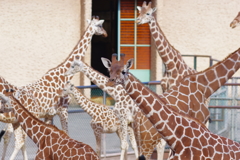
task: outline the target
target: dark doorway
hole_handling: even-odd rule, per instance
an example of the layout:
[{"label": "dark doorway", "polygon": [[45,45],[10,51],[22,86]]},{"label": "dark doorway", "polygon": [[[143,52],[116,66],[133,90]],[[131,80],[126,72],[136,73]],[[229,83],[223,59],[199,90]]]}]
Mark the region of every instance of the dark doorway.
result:
[{"label": "dark doorway", "polygon": [[118,0],[92,0],[92,15],[99,16],[100,19],[104,19],[103,28],[107,31],[108,37],[105,38],[101,36],[93,36],[91,43],[92,48],[91,55],[91,65],[93,68],[107,76],[109,76],[107,69],[103,66],[101,59],[101,57],[104,57],[110,59],[112,54],[117,52],[117,10]]}]

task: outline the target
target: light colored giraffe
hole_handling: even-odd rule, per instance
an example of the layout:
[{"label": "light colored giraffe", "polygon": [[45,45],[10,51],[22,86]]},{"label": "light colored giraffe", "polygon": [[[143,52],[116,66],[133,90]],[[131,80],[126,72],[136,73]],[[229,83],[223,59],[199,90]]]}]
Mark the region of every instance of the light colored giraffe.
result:
[{"label": "light colored giraffe", "polygon": [[[186,114],[182,114],[171,107],[167,107],[160,97],[155,93],[145,86],[130,73],[129,70],[133,63],[133,59],[128,60],[126,65],[123,64],[124,56],[120,62],[112,62],[103,60],[105,67],[109,68],[110,76],[109,81],[107,85],[111,86],[115,85],[122,84],[128,93],[135,101],[141,109],[146,115],[171,148],[172,153],[169,159],[192,159],[196,160],[209,159],[215,160],[224,159],[240,159],[240,144],[229,139],[212,133],[197,119],[191,117]],[[188,91],[191,87],[195,87],[194,90],[199,94],[203,94],[202,98],[207,98],[214,92],[211,88],[215,89],[218,88],[226,82],[227,77],[231,77],[240,67],[240,48],[237,51],[229,55],[226,59],[227,63],[217,63],[215,66],[218,71],[215,71],[211,68],[207,69],[205,73],[199,73],[187,76],[182,80],[185,82],[180,85]],[[206,83],[198,83],[200,81]],[[208,87],[204,89],[206,84]],[[210,75],[207,77],[204,75]]]},{"label": "light colored giraffe", "polygon": [[12,107],[15,116],[18,121],[23,129],[26,133],[33,141],[38,147],[38,151],[37,151],[35,159],[38,160],[60,160],[58,159],[65,160],[98,160],[99,158],[95,151],[88,145],[70,138],[65,132],[59,129],[53,125],[47,124],[35,117],[23,106],[17,98],[19,93],[17,91],[14,95],[13,90],[4,92],[5,95],[1,94],[0,97],[5,103],[9,103],[9,107]]},{"label": "light colored giraffe", "polygon": [[240,13],[239,11],[237,15],[230,24],[230,27],[233,28],[234,28],[240,25]]},{"label": "light colored giraffe", "polygon": [[156,10],[156,8],[152,8],[151,6],[151,2],[149,2],[147,6],[146,1],[144,1],[141,8],[139,5],[137,8],[139,11],[139,15],[136,20],[137,24],[141,25],[142,24],[148,23],[149,25],[151,34],[153,39],[154,39],[157,50],[166,68],[166,70],[163,77],[161,81],[161,84],[163,92],[164,92],[168,89],[177,84],[177,82],[181,80],[184,76],[196,73],[196,70],[193,69],[189,67],[183,59],[179,51],[174,48],[169,42],[165,36],[163,32],[159,26],[153,14]]},{"label": "light colored giraffe", "polygon": [[[156,130],[146,117],[145,117],[137,107],[135,103],[129,96],[121,85],[114,87],[107,87],[106,84],[109,78],[105,76],[88,65],[80,60],[75,60],[69,69],[64,75],[72,75],[78,72],[82,72],[95,84],[109,95],[114,98],[115,102],[114,107],[114,112],[117,116],[121,122],[121,130],[122,130],[120,138],[121,138],[121,159],[126,158],[126,152],[128,148],[127,137],[127,133],[130,137],[130,140],[135,153],[137,158],[138,152],[145,155],[147,159],[149,159],[157,143],[161,142],[160,136]],[[136,132],[138,127],[143,127],[149,134],[141,134]],[[150,134],[155,134],[156,138],[154,138],[154,141],[148,139],[153,136]],[[150,124],[150,126],[144,126],[138,125],[143,122],[146,124]],[[138,142],[138,149],[136,144],[135,137]],[[150,140],[151,144],[148,144]]]},{"label": "light colored giraffe", "polygon": [[[90,115],[92,119],[90,123],[95,135],[97,147],[96,151],[99,157],[101,157],[101,139],[102,133],[112,133],[116,132],[118,136],[121,136],[121,132],[120,123],[121,123],[117,117],[114,113],[113,110],[108,107],[108,106],[96,103],[95,103],[81,93],[79,89],[69,82],[70,83],[67,83],[63,90],[62,94],[65,95],[72,95],[77,102],[85,112],[86,112]],[[120,140],[122,139],[121,137]]]},{"label": "light colored giraffe", "polygon": [[[45,118],[45,122],[49,123],[52,120],[53,116],[57,114],[60,118],[61,124],[64,131],[68,133],[68,119],[67,121],[68,113],[67,111],[68,107],[69,101],[68,97],[58,97],[56,93],[61,89],[62,89],[67,81],[71,80],[73,76],[65,77],[64,74],[71,64],[71,63],[75,58],[77,56],[82,58],[85,54],[89,45],[94,34],[99,35],[103,35],[105,38],[107,35],[106,31],[102,27],[104,20],[99,20],[98,17],[94,17],[90,22],[89,20],[89,25],[80,40],[66,59],[65,61],[64,61],[56,67],[49,70],[42,78],[35,82],[31,84],[17,88],[18,91],[19,89],[26,90],[33,90],[34,96],[30,97],[26,97],[26,99],[21,100],[21,96],[19,100],[25,102],[24,107],[28,108],[29,103],[28,102],[32,103],[34,101],[38,106],[38,112],[40,116],[39,118]],[[6,80],[0,82],[0,88],[0,92],[7,88],[4,87]],[[24,139],[16,139],[21,143],[16,143],[22,145],[24,144]],[[23,148],[20,146],[14,146],[18,149]],[[10,136],[6,134],[4,135],[7,139]],[[16,134],[20,134],[23,132],[13,132]],[[13,159],[17,155],[12,155]],[[11,116],[6,118],[12,118]]]}]

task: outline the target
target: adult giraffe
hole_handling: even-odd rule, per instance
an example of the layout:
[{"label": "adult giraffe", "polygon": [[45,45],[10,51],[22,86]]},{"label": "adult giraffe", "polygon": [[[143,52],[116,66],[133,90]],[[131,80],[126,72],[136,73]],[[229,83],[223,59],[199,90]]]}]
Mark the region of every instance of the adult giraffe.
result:
[{"label": "adult giraffe", "polygon": [[[192,117],[196,118],[201,122],[205,123],[208,119],[209,115],[208,107],[205,102],[206,99],[210,97],[210,95],[223,85],[240,67],[240,62],[239,58],[240,54],[240,49],[227,56],[224,60],[205,70],[196,74],[190,75],[186,77],[181,81],[180,81],[179,85],[173,87],[162,95],[158,96],[164,104],[164,105],[168,106],[181,113],[186,114]],[[127,72],[130,66],[124,66],[123,60],[119,61],[114,61],[114,64],[111,65],[111,63],[108,59],[102,58],[103,64],[109,69],[110,73],[110,77],[108,85],[112,86],[114,84],[120,84],[124,82],[124,77],[129,75],[132,79],[137,79],[133,76]],[[132,63],[130,60],[128,63]],[[124,60],[124,55],[122,57]]]},{"label": "adult giraffe", "polygon": [[142,7],[138,6],[136,7],[139,11],[139,15],[136,20],[137,24],[141,25],[142,24],[148,23],[149,25],[151,34],[153,39],[154,39],[157,50],[166,68],[166,70],[163,77],[161,81],[161,84],[163,92],[164,92],[168,89],[177,84],[177,82],[181,80],[184,76],[192,74],[197,72],[197,71],[188,66],[184,60],[183,59],[179,51],[174,48],[169,42],[165,36],[163,32],[159,26],[153,14],[156,10],[156,8],[152,8],[151,6],[151,2],[149,2],[147,6],[145,0],[142,5]]},{"label": "adult giraffe", "polygon": [[[23,105],[27,108],[29,107],[27,102],[36,102],[37,105],[38,103],[39,113],[45,110],[47,112],[43,113],[41,118],[45,118],[45,122],[49,122],[52,120],[53,116],[57,114],[60,118],[61,124],[64,131],[68,133],[68,124],[67,122],[68,112],[67,112],[69,101],[68,97],[59,97],[57,93],[59,90],[63,88],[66,82],[71,80],[73,76],[64,77],[64,74],[69,67],[70,67],[71,63],[75,58],[75,57],[82,58],[85,54],[90,43],[93,35],[102,35],[105,37],[108,35],[102,26],[104,20],[99,20],[99,17],[94,17],[90,22],[89,20],[89,25],[79,41],[67,58],[60,64],[56,67],[49,70],[42,78],[35,82],[31,84],[25,86],[19,87],[18,86],[17,91],[19,88],[25,90],[32,90],[35,94],[31,97],[27,97],[19,101],[25,101],[26,105]],[[14,159],[19,150],[23,146],[25,139],[17,139],[19,142],[19,146],[15,146],[15,149],[11,159]],[[5,80],[0,82],[0,93],[5,89],[4,85]],[[11,132],[6,132],[4,137],[8,138]],[[14,134],[22,134],[22,132],[18,132]],[[11,116],[7,118],[12,118]],[[50,114],[48,112],[51,111]],[[7,146],[7,144],[4,145]],[[26,159],[28,158],[23,158]]]},{"label": "adult giraffe", "polygon": [[[34,116],[25,108],[17,98],[19,93],[20,92],[14,92],[12,89],[7,91],[0,95],[1,100],[5,103],[8,103],[9,108],[13,108],[14,115],[20,124],[22,128],[38,147],[38,150],[36,154],[35,160],[60,160],[58,159],[65,160],[99,160],[99,158],[95,151],[88,145],[73,139],[68,136],[67,133],[59,129],[53,125],[45,123]],[[21,94],[26,94],[28,91],[24,92],[21,92]]]},{"label": "adult giraffe", "polygon": [[234,28],[240,25],[240,13],[239,11],[237,15],[230,24],[230,27],[233,28]]},{"label": "adult giraffe", "polygon": [[[170,107],[167,107],[158,95],[145,86],[130,73],[129,70],[133,63],[133,59],[128,60],[127,64],[125,66],[123,57],[120,62],[116,61],[111,63],[110,61],[104,62],[110,73],[110,77],[108,85],[110,86],[122,84],[128,93],[136,102],[152,123],[171,148],[172,153],[169,159],[174,160],[184,159],[205,160],[209,159],[213,160],[226,159],[240,159],[240,144],[229,139],[212,133],[197,119],[191,117],[186,114],[182,114]],[[208,73],[199,73],[190,75],[184,78],[181,86],[188,90],[192,89],[199,94],[205,95],[201,98],[208,98],[213,92],[212,88],[218,88],[225,82],[227,77],[231,77],[240,66],[240,49],[230,55],[224,63],[218,63],[215,65],[215,70],[211,67],[205,71]],[[208,85],[207,89],[203,89],[205,85]],[[204,83],[199,83],[199,81],[206,82]],[[204,75],[210,75],[207,77]]]}]

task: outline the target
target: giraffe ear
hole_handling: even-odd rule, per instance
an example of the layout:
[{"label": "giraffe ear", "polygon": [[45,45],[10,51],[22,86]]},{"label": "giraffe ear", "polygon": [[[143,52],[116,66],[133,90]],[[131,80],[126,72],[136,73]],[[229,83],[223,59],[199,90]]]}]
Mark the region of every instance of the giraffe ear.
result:
[{"label": "giraffe ear", "polygon": [[134,62],[134,61],[133,57],[132,59],[129,59],[126,64],[125,67],[126,69],[130,69],[132,66]]},{"label": "giraffe ear", "polygon": [[87,23],[90,24],[91,20],[87,19]]},{"label": "giraffe ear", "polygon": [[111,65],[111,61],[109,59],[105,58],[102,57],[101,59],[104,66],[108,69],[110,69]]},{"label": "giraffe ear", "polygon": [[152,13],[153,13],[158,9],[155,7],[153,8],[152,9]]},{"label": "giraffe ear", "polygon": [[138,6],[137,6],[137,8],[140,14],[142,7]]},{"label": "giraffe ear", "polygon": [[104,20],[100,20],[95,24],[100,25],[102,25],[104,22]]}]

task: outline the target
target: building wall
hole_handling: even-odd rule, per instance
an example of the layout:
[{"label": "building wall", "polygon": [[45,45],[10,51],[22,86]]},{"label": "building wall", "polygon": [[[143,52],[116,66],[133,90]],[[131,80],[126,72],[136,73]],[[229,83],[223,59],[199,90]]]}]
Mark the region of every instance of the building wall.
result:
[{"label": "building wall", "polygon": [[[221,60],[225,58],[228,54],[232,53],[240,47],[240,27],[233,29],[229,27],[230,23],[235,17],[240,10],[240,0],[231,0],[233,1],[225,0],[210,0],[193,0],[195,1],[187,0],[160,0],[162,1],[155,0],[153,6],[157,7],[156,17],[159,24],[165,35],[168,39],[171,44],[182,54],[195,55],[211,55],[215,59]],[[203,59],[198,62],[198,66],[197,70],[200,71],[208,67],[207,59]],[[193,66],[192,62],[194,62],[189,58],[184,58],[189,65]],[[234,75],[239,77],[239,72]]]},{"label": "building wall", "polygon": [[[70,0],[66,1],[62,0],[0,0],[0,54],[1,58],[0,69],[0,75],[13,84],[19,86],[25,85],[33,82],[39,79],[50,69],[61,63],[70,53],[87,27],[86,19],[91,19],[91,8],[92,2],[87,0]],[[232,29],[228,26],[240,9],[240,0],[228,1],[230,0],[210,0],[197,0],[193,1],[189,0],[169,0],[165,1],[153,0],[153,6],[157,7],[156,17],[160,26],[171,44],[183,54],[206,55],[210,55],[216,59],[221,60],[229,54],[239,48],[240,36],[240,27]],[[152,47],[151,62],[151,80],[160,80],[162,76],[162,64],[153,44]],[[77,85],[86,85],[90,84],[89,80],[82,75],[74,75],[73,82]],[[199,71],[207,67],[206,59],[198,62]],[[90,64],[91,55],[90,54],[91,46],[87,52],[84,61]],[[192,60],[185,58],[187,63],[192,67]]]},{"label": "building wall", "polygon": [[[0,0],[0,54],[1,58],[0,69],[0,75],[13,84],[19,86],[25,85],[34,82],[39,79],[50,69],[55,67],[65,60],[79,40],[87,26],[86,19],[91,19],[91,1],[77,0],[20,0]],[[74,77],[73,81],[76,85],[80,85],[79,74]],[[85,59],[88,64],[90,61],[90,47]],[[84,8],[90,6],[90,8],[86,9]]]}]

